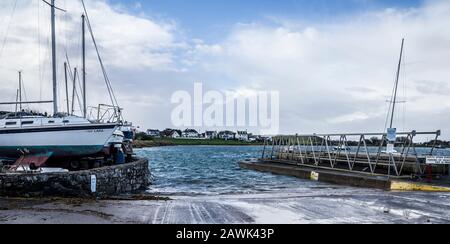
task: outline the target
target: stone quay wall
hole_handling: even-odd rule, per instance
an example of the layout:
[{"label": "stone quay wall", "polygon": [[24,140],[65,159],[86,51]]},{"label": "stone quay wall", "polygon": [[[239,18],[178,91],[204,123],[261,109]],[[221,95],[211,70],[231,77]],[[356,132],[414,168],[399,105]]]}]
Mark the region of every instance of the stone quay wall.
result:
[{"label": "stone quay wall", "polygon": [[[133,193],[144,190],[150,185],[150,181],[151,175],[149,167],[149,163],[147,159],[137,159],[133,162],[125,164],[88,170],[65,173],[41,173],[14,174],[8,173],[0,174],[0,196],[7,197],[70,197],[93,198],[104,198],[129,193]],[[95,192],[91,192],[94,188]]]}]

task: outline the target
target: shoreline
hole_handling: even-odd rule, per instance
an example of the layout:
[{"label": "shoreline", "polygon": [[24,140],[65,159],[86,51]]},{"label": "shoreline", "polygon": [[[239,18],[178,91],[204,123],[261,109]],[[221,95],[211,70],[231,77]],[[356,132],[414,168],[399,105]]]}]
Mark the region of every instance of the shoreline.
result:
[{"label": "shoreline", "polygon": [[[187,146],[240,146],[244,147],[249,146],[264,146],[264,144],[262,143],[241,143],[237,141],[232,142],[212,143],[193,143],[191,142],[194,141],[202,141],[200,140],[189,140],[191,143],[176,143],[172,141],[171,142],[149,141],[141,140],[137,140],[133,143],[133,147],[136,149],[149,148],[166,147]],[[420,146],[418,148],[426,149],[430,149],[433,147]],[[450,148],[434,148],[437,150],[447,150]],[[376,148],[379,146],[368,146],[371,147]]]},{"label": "shoreline", "polygon": [[175,139],[170,140],[137,140],[133,142],[133,147],[137,149],[148,148],[162,147],[183,146],[263,146],[263,143],[250,143],[235,141],[210,140],[191,140]]}]

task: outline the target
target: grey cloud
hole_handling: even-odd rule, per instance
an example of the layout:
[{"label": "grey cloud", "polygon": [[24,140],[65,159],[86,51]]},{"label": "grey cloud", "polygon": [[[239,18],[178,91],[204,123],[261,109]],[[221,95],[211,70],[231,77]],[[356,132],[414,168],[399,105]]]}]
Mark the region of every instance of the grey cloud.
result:
[{"label": "grey cloud", "polygon": [[[445,137],[450,138],[449,126],[444,121],[450,120],[450,99],[447,94],[450,74],[450,50],[448,46],[450,39],[450,3],[446,1],[431,1],[418,8],[406,9],[392,9],[355,16],[349,16],[334,23],[316,25],[300,19],[290,19],[288,25],[279,22],[271,25],[252,23],[237,24],[219,43],[210,43],[180,35],[184,31],[171,21],[156,21],[148,16],[134,16],[122,7],[113,6],[103,1],[88,1],[92,21],[113,84],[129,119],[145,128],[162,128],[171,126],[170,117],[171,110],[170,97],[177,90],[191,91],[195,81],[204,82],[204,88],[224,91],[245,88],[281,92],[281,133],[343,132],[354,131],[379,131],[383,129],[387,110],[386,102],[392,90],[401,38],[406,37],[406,65],[402,74],[402,82],[407,82],[407,123],[403,126],[403,118],[396,119],[396,124],[407,130],[428,130],[443,129]],[[36,56],[38,47],[32,44],[33,34],[18,34],[17,29],[13,36],[23,43],[21,51],[16,46],[4,54],[0,67],[7,58],[10,69],[20,67],[27,71],[27,82],[35,94],[39,93],[39,81],[30,77],[38,77],[39,62],[29,63],[30,59]],[[105,97],[103,83],[90,45],[89,65],[90,101],[94,104]],[[74,58],[79,51],[78,40],[79,11],[73,15],[67,27],[74,36],[69,43],[69,52]],[[0,83],[4,87],[13,85],[17,74],[9,70],[0,69],[3,78]],[[32,9],[23,8],[17,16],[32,15]],[[32,29],[35,24],[31,18],[20,25]],[[11,90],[1,90],[1,97],[10,96]],[[423,84],[417,84],[412,81],[440,81]],[[2,6],[0,18],[8,14]],[[398,116],[403,117],[401,105]]]}]

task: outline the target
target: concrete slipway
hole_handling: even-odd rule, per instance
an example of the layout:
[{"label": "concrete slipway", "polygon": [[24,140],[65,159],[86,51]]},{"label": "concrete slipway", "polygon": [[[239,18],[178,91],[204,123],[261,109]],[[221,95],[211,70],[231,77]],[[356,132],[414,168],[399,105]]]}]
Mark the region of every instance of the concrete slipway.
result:
[{"label": "concrete slipway", "polygon": [[288,189],[284,192],[243,195],[205,196],[187,197],[179,196],[167,201],[106,201],[46,200],[0,199],[0,223],[139,223],[162,224],[218,224],[260,223],[264,224],[281,223],[320,223],[324,224],[339,223],[450,223],[450,193],[392,192],[373,189],[366,189],[329,185],[317,182],[317,186],[299,189]]}]

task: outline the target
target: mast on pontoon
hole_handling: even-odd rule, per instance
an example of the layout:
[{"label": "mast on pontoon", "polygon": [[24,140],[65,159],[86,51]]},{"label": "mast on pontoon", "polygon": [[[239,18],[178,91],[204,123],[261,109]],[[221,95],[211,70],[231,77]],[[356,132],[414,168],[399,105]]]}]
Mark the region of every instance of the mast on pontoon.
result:
[{"label": "mast on pontoon", "polygon": [[400,56],[397,72],[396,79],[394,95],[392,102],[392,109],[391,116],[390,127],[388,128],[393,128],[393,124],[394,120],[395,111],[397,100],[397,96],[399,80],[400,76],[401,66],[403,55],[404,43],[405,39],[403,38],[402,40]]}]

